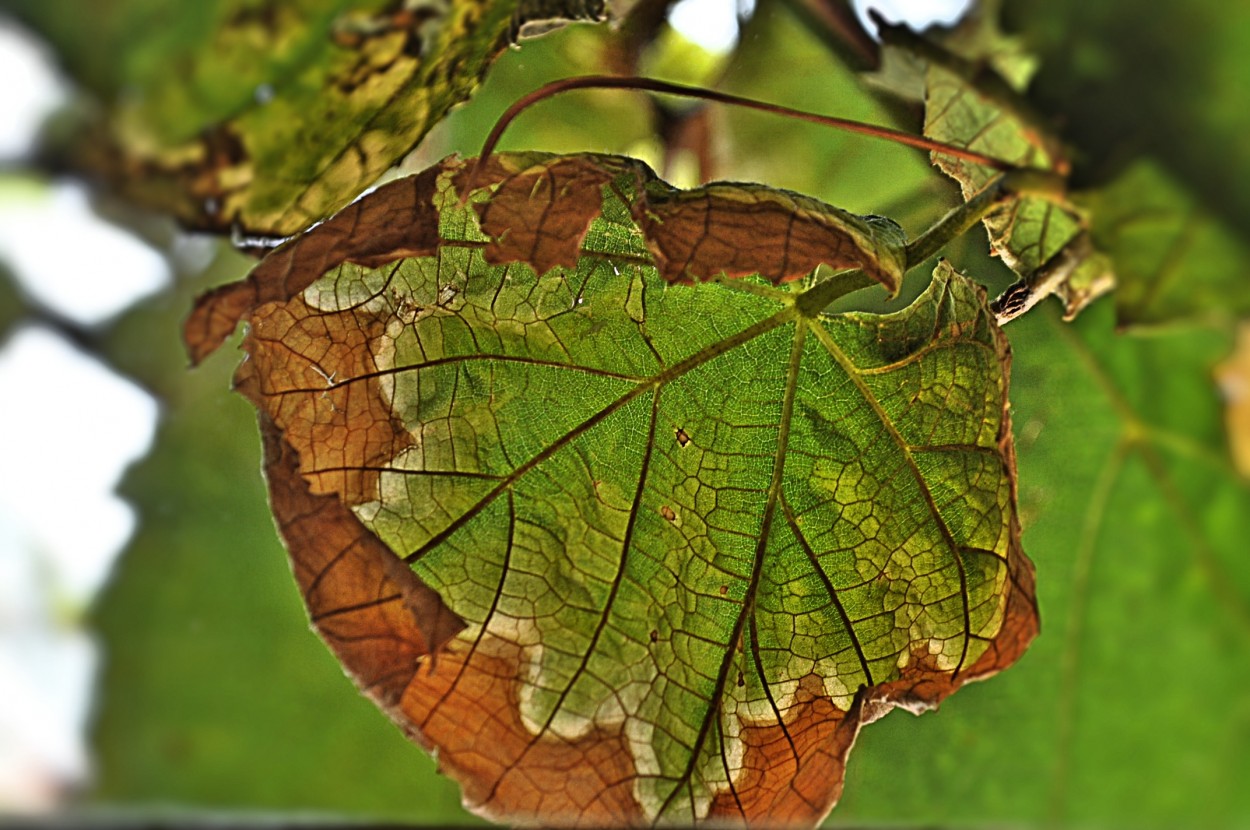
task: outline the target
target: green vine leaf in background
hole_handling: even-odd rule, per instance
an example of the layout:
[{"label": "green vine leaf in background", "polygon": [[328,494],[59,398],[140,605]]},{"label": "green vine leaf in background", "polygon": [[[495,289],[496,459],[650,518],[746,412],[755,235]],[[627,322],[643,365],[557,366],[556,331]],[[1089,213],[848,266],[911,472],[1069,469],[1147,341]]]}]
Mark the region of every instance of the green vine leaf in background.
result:
[{"label": "green vine leaf in background", "polygon": [[[1208,208],[1154,158],[1144,156],[1127,165],[1121,159],[1099,187],[1051,197],[1024,196],[984,219],[993,249],[1020,277],[1029,297],[1006,297],[999,303],[1020,306],[1011,313],[1019,313],[1047,294],[1058,295],[1069,319],[1115,286],[1121,326],[1154,325],[1185,319],[1227,322],[1250,313],[1250,293],[1239,289],[1250,260],[1250,250],[1225,218]],[[902,29],[886,30],[887,40],[929,59],[925,73],[925,134],[953,145],[988,153],[1022,165],[1067,170],[1069,153],[1024,93],[1039,65],[1023,38],[1005,38],[998,29],[998,2],[987,2],[934,44]],[[966,200],[983,187],[991,172],[959,160],[935,155],[934,163],[959,182]],[[1120,100],[1132,99],[1135,93],[1122,91]],[[1093,160],[1087,157],[1076,160],[1089,166]]]},{"label": "green vine leaf in background", "polygon": [[[986,3],[935,44],[900,28],[884,28],[888,42],[927,61],[924,70],[925,135],[957,146],[993,155],[1018,165],[1067,175],[1069,164],[1064,148],[1040,115],[1030,107],[1023,95],[1036,64],[1017,41],[1000,34],[994,4]],[[992,251],[1023,279],[1021,285],[1028,293],[1023,299],[1001,300],[1009,320],[1049,294],[1056,294],[1064,304],[1066,317],[1073,318],[1092,301],[1114,288],[1115,280],[1111,261],[1088,244],[1088,219],[1064,193],[1019,196],[984,218]],[[979,165],[934,154],[934,164],[958,182],[965,200],[971,199],[986,186],[995,172]]]},{"label": "green vine leaf in background", "polygon": [[1092,236],[1098,246],[1109,253],[1115,264],[1119,288],[1115,295],[1118,323],[1122,326],[1156,326],[1182,319],[1219,326],[1250,315],[1250,293],[1244,289],[1250,256],[1245,240],[1232,232],[1227,223],[1195,200],[1194,194],[1182,186],[1154,162],[1141,159],[1107,186],[1078,197],[1092,218]]}]

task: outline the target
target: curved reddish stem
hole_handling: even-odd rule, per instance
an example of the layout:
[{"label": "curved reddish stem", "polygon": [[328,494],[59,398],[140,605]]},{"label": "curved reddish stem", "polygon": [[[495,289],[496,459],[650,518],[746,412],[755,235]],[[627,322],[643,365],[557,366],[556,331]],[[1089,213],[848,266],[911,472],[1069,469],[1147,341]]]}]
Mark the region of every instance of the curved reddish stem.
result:
[{"label": "curved reddish stem", "polygon": [[491,156],[505,130],[520,113],[539,101],[567,91],[592,88],[609,89],[632,89],[695,98],[739,106],[798,119],[963,159],[995,169],[1005,171],[1016,169],[1016,165],[1007,161],[898,130],[848,119],[811,113],[718,91],[635,76],[587,75],[558,80],[547,84],[515,101],[497,121],[484,143],[476,163],[467,180],[466,194],[471,191],[481,165]]}]

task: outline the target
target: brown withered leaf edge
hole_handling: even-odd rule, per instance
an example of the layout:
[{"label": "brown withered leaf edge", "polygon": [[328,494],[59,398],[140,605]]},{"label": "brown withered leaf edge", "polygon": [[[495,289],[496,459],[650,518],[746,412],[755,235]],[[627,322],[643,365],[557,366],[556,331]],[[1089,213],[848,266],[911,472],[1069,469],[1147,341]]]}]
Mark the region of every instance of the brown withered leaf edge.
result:
[{"label": "brown withered leaf edge", "polygon": [[493,157],[473,176],[471,164],[456,179],[458,189],[500,183],[489,201],[479,205],[482,230],[493,238],[483,254],[490,263],[529,262],[540,274],[557,265],[574,269],[581,254],[581,242],[602,204],[601,190],[623,174],[632,180],[634,196],[620,195],[630,207],[661,276],[670,283],[693,283],[723,276],[733,278],[759,274],[777,284],[804,278],[822,263],[836,269],[860,268],[894,295],[901,280],[901,265],[882,250],[866,250],[838,221],[859,219],[841,210],[797,194],[752,184],[714,183],[686,191],[670,187],[639,161],[610,157],[574,154],[516,171],[508,158]]},{"label": "brown withered leaf edge", "polygon": [[[689,283],[724,276],[732,278],[758,274],[777,284],[804,278],[822,263],[836,269],[860,268],[894,295],[902,278],[902,262],[885,250],[866,250],[837,222],[839,217],[858,218],[807,197],[756,185],[714,184],[684,192],[665,185],[642,161],[589,154],[543,158],[544,154],[496,155],[476,170],[473,163],[449,158],[421,173],[390,183],[346,207],[330,220],[275,250],[245,280],[221,287],[199,298],[185,327],[184,337],[194,365],[217,348],[254,309],[267,302],[283,302],[296,295],[331,268],[346,261],[372,267],[406,257],[433,256],[439,244],[437,212],[432,203],[438,176],[453,170],[457,189],[498,186],[489,202],[477,204],[483,231],[493,237],[482,252],[489,263],[528,262],[540,275],[557,266],[575,267],[582,240],[602,205],[601,189],[623,174],[634,178],[635,197],[628,201],[662,277],[672,283]],[[517,165],[516,158],[540,163]]]},{"label": "brown withered leaf edge", "polygon": [[[302,396],[265,395],[277,372],[290,388],[325,388],[323,371],[356,378],[376,370],[366,343],[381,332],[320,320],[320,313],[292,300],[324,273],[346,261],[370,266],[438,252],[439,214],[433,203],[438,177],[448,171],[465,176],[466,163],[450,159],[421,174],[386,185],[268,256],[246,279],[201,296],[183,332],[193,361],[198,363],[263,306],[248,337],[249,350],[322,336],[326,325],[341,326],[319,341],[315,367],[294,348],[272,349],[266,378],[246,360],[235,377],[238,390],[258,405],[272,508],[314,626],[359,686],[416,742],[436,753],[442,771],[462,784],[465,802],[481,815],[516,824],[642,825],[648,822],[632,792],[636,774],[624,733],[599,729],[574,741],[534,741],[518,714],[520,647],[493,637],[472,644],[456,638],[465,625],[398,557],[357,519],[350,507],[376,497],[378,482],[369,459],[393,458],[409,439],[375,388],[351,396],[345,387]],[[814,675],[799,686],[792,720],[773,726],[744,726],[740,736],[746,751],[744,780],[710,804],[709,822],[765,821],[778,826],[814,825],[840,796],[844,761],[860,727],[896,706],[919,710],[932,707],[964,683],[994,673],[1016,661],[1038,630],[1032,567],[1018,548],[1019,528],[1013,527],[1009,577],[1012,582],[1001,631],[978,660],[954,678],[919,649],[897,681],[859,690],[848,712],[838,711]],[[802,277],[818,262],[867,269],[892,291],[894,275],[854,244],[836,236],[828,221],[789,194],[713,186],[692,192],[658,191],[663,198],[634,200],[634,212],[661,273],[673,282],[689,282],[720,274],[759,273],[777,283]],[[637,169],[640,195],[649,170],[626,160],[576,155],[519,169],[497,158],[476,175],[474,188],[499,184],[494,198],[477,208],[492,242],[482,244],[488,261],[529,261],[539,272],[575,261],[582,238],[602,205],[598,194],[626,169]],[[999,449],[1014,469],[1009,419],[1005,419]],[[781,242],[758,241],[783,221]],[[751,244],[731,244],[749,229]],[[693,227],[712,227],[711,234],[695,235]],[[1010,359],[1000,337],[1001,360]]]}]

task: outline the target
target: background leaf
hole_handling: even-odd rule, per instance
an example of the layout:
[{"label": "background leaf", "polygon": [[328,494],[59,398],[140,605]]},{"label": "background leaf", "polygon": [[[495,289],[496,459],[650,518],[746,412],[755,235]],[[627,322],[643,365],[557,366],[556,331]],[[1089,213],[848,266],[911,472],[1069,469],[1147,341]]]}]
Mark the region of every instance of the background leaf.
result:
[{"label": "background leaf", "polygon": [[1085,188],[1105,183],[1135,157],[1149,156],[1194,192],[1196,201],[1223,218],[1240,238],[1250,232],[1250,195],[1242,188],[1228,186],[1229,181],[1244,181],[1250,169],[1250,144],[1243,140],[1250,128],[1250,117],[1238,79],[1244,75],[1250,32],[1250,7],[1208,0],[1153,10],[1151,15],[1138,15],[1131,0],[1088,3],[1077,0],[1014,0],[1003,5],[1006,30],[1018,34],[1039,62],[1031,97],[1045,111],[1062,120],[1064,136],[1082,151],[1076,159],[1076,186]]},{"label": "background leaf", "polygon": [[119,0],[82,6],[8,0],[5,5],[56,44],[72,70],[102,101],[105,118],[94,121],[68,151],[78,164],[107,179],[133,199],[171,212],[196,228],[280,236],[298,232],[342,207],[404,156],[452,106],[470,96],[492,60],[529,18],[597,18],[604,7],[596,0],[540,4],[517,0],[406,4],[383,0],[306,0],[258,5],[237,0],[217,0],[175,7],[149,0]]},{"label": "background leaf", "polygon": [[[1079,151],[1074,156],[1073,188],[1092,191],[1090,205],[1111,208],[1113,219],[1091,218],[1104,235],[1111,230],[1117,277],[1124,290],[1118,297],[1122,325],[1149,324],[1247,313],[1247,295],[1241,275],[1250,270],[1250,199],[1244,188],[1228,186],[1250,175],[1250,119],[1237,78],[1245,74],[1250,33],[1250,8],[1207,0],[1142,16],[1124,0],[1094,4],[1073,0],[1051,3],[1027,0],[1003,4],[1007,30],[1016,32],[1040,65],[1030,93],[1034,103],[1061,127],[1065,139]],[[1130,244],[1115,242],[1116,223],[1137,227]]]},{"label": "background leaf", "polygon": [[1250,263],[1250,248],[1212,210],[1195,200],[1195,194],[1150,160],[1138,161],[1106,187],[1094,190],[1080,198],[1092,218],[1092,232],[1095,242],[1114,258],[1119,287],[1115,295],[1118,322],[1123,326],[1157,325],[1183,318],[1223,325],[1250,313],[1250,292],[1245,290],[1247,267]]},{"label": "background leaf", "polygon": [[[1066,162],[1054,137],[1027,117],[1022,105],[1018,112],[1005,108],[1003,101],[989,97],[966,76],[950,67],[930,62],[925,71],[925,136],[963,148],[973,150],[1020,166],[1051,170]],[[1029,275],[1061,250],[1083,228],[1082,218],[1069,206],[1055,200],[1026,195],[1013,199],[983,220],[993,249],[1017,274]],[[1004,37],[998,30],[995,4],[986,4],[942,38],[942,45],[955,59],[981,71],[980,77],[991,76],[1002,86],[1004,98],[1022,100],[1035,64],[1016,41]],[[998,175],[997,170],[936,152],[933,163],[959,182],[966,201]]]}]

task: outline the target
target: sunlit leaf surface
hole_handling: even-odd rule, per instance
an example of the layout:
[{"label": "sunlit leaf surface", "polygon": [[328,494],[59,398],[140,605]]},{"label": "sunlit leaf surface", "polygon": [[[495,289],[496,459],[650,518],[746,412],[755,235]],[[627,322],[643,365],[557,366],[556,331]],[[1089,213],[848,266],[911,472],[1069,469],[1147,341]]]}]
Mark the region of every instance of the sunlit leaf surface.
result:
[{"label": "sunlit leaf surface", "polygon": [[1008,351],[978,288],[943,264],[923,297],[896,315],[822,315],[836,281],[802,281],[817,262],[862,269],[892,290],[900,278],[902,237],[896,226],[762,187],[721,185],[675,192],[636,162],[610,157],[499,156],[479,172],[455,160],[383,188],[265,260],[246,281],[206,295],[187,325],[193,354],[210,350],[240,317],[251,323],[238,388],[260,408],[272,502],[315,624],[360,685],[438,757],[476,811],[501,819],[583,824],[677,822],[722,818],[813,824],[839,796],[845,756],[861,724],[898,705],[918,711],[1016,660],[1036,630],[1031,567],[1019,549],[1010,423],[1006,413]]}]

